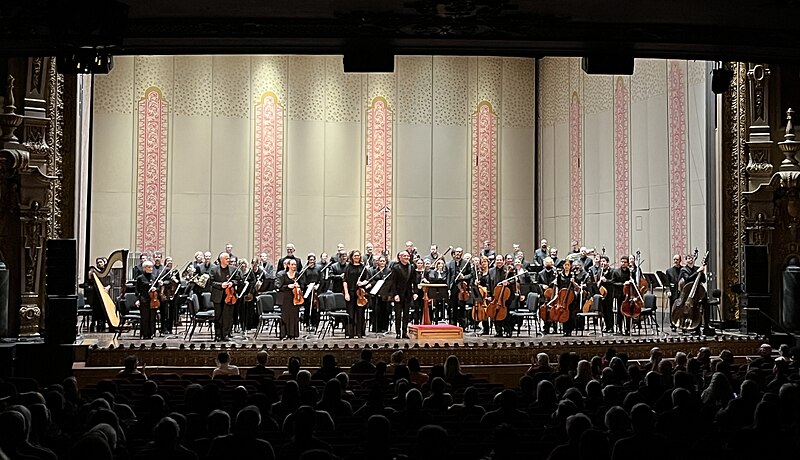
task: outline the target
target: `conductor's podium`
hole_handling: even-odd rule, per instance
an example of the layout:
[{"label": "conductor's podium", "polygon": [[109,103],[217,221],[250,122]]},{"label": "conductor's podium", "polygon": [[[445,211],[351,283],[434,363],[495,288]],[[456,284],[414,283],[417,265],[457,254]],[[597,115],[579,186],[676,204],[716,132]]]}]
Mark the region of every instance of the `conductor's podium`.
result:
[{"label": "conductor's podium", "polygon": [[431,340],[435,339],[448,340],[463,340],[464,336],[462,327],[446,324],[433,324],[429,325],[408,325],[408,334],[410,339],[421,340]]}]

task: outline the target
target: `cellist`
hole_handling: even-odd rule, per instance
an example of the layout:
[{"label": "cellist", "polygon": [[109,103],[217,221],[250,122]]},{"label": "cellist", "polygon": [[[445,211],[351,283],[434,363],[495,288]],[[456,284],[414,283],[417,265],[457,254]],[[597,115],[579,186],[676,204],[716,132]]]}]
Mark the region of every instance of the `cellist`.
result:
[{"label": "cellist", "polygon": [[[550,256],[543,258],[543,268],[538,275],[538,283],[540,284],[543,294],[548,288],[552,288],[554,292],[559,283],[559,275],[555,267],[554,261]],[[552,326],[554,332],[556,331],[557,327],[555,322],[545,317],[541,317],[540,319],[544,322],[543,334],[548,334]],[[551,301],[543,295],[540,296],[540,300],[545,303]],[[530,308],[534,306],[529,306]]]},{"label": "cellist", "polygon": [[[481,287],[487,289],[487,296],[486,301],[488,302],[492,292],[489,287],[490,285],[490,259],[486,256],[481,256],[479,262],[476,272],[476,284]],[[490,332],[490,323],[488,318],[482,322],[482,335],[488,335]]]},{"label": "cellist", "polygon": [[[515,300],[515,282],[506,280],[514,275],[514,270],[513,265],[507,265],[504,258],[498,256],[495,261],[495,267],[490,271],[489,280],[490,287],[487,301],[491,302],[494,297],[494,291],[497,286],[501,284],[511,291],[505,303],[506,308],[510,310],[512,302]],[[495,337],[502,337],[506,336],[510,337],[513,330],[513,325],[509,314],[505,319],[501,321],[494,320],[493,322],[495,329]]]}]

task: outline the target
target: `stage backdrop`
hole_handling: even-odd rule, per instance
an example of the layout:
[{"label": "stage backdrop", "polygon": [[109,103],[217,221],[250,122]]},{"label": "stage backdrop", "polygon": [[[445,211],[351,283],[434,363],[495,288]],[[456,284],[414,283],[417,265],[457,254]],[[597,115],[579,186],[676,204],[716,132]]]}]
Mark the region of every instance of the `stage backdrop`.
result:
[{"label": "stage backdrop", "polygon": [[178,265],[189,259],[196,250],[220,251],[230,242],[239,256],[264,250],[277,260],[286,243],[293,242],[302,258],[308,252],[332,251],[339,242],[351,249],[372,241],[379,251],[387,243],[393,253],[411,239],[426,254],[430,243],[462,245],[468,251],[486,238],[505,251],[515,242],[532,251],[534,232],[535,175],[534,171],[535,61],[530,59],[479,57],[398,57],[394,74],[344,74],[340,56],[141,56],[116,58],[113,72],[95,78],[91,253],[102,256],[124,246],[134,251],[161,249],[174,256]]},{"label": "stage backdrop", "polygon": [[646,271],[669,268],[673,252],[684,254],[696,247],[703,253],[706,248],[706,98],[706,63],[697,61],[659,60],[636,60],[633,76],[587,75],[581,70],[579,58],[545,58],[540,61],[539,114],[541,120],[538,147],[541,214],[539,235],[558,247],[562,256],[568,249],[572,238],[589,247],[605,248],[613,263],[619,256],[641,250]]}]

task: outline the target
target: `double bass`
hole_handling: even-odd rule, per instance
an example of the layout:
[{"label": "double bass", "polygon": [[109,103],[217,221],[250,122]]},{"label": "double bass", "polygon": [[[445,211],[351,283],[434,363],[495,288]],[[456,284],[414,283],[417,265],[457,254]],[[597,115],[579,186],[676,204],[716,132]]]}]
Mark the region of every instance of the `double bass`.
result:
[{"label": "double bass", "polygon": [[698,328],[702,320],[702,310],[700,304],[701,300],[706,296],[706,287],[700,282],[701,276],[707,263],[709,253],[707,250],[701,264],[701,267],[696,274],[696,277],[693,283],[682,286],[681,293],[674,303],[671,315],[671,321],[674,326],[686,330],[690,330]]}]

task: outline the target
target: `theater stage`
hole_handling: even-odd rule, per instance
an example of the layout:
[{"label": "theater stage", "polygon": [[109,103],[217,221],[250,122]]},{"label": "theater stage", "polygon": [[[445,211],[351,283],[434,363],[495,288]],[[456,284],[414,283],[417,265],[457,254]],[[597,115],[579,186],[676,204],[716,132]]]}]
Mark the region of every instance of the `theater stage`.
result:
[{"label": "theater stage", "polygon": [[647,359],[651,348],[658,345],[667,357],[673,357],[678,350],[695,354],[700,347],[709,346],[715,356],[723,349],[730,349],[737,358],[757,354],[759,345],[767,340],[762,337],[743,335],[735,331],[718,331],[714,337],[672,333],[667,327],[667,332],[649,333],[633,331],[632,336],[626,336],[588,332],[568,337],[557,334],[528,336],[526,328],[518,336],[499,338],[469,330],[465,331],[463,340],[434,340],[396,339],[394,334],[370,334],[362,339],[347,339],[339,332],[323,339],[311,331],[303,331],[304,336],[297,340],[281,340],[264,330],[255,340],[252,333],[235,335],[230,342],[211,342],[211,334],[206,330],[196,332],[191,341],[184,339],[184,333],[143,341],[129,332],[116,339],[109,333],[83,333],[75,343],[82,352],[76,355],[75,374],[88,381],[114,377],[126,355],[136,354],[141,362],[147,364],[148,373],[210,373],[220,350],[231,352],[233,364],[246,368],[254,365],[257,351],[265,348],[270,354],[270,367],[281,370],[290,357],[299,357],[304,368],[312,369],[319,366],[322,355],[329,353],[334,354],[340,366],[346,368],[358,360],[362,349],[367,346],[373,350],[373,362],[390,361],[391,354],[402,349],[407,357],[416,356],[424,368],[444,362],[449,355],[456,355],[467,372],[495,383],[515,385],[535,354],[542,352],[548,353],[554,363],[562,352],[574,352],[587,360],[596,355],[602,356],[612,347],[634,359]]}]

